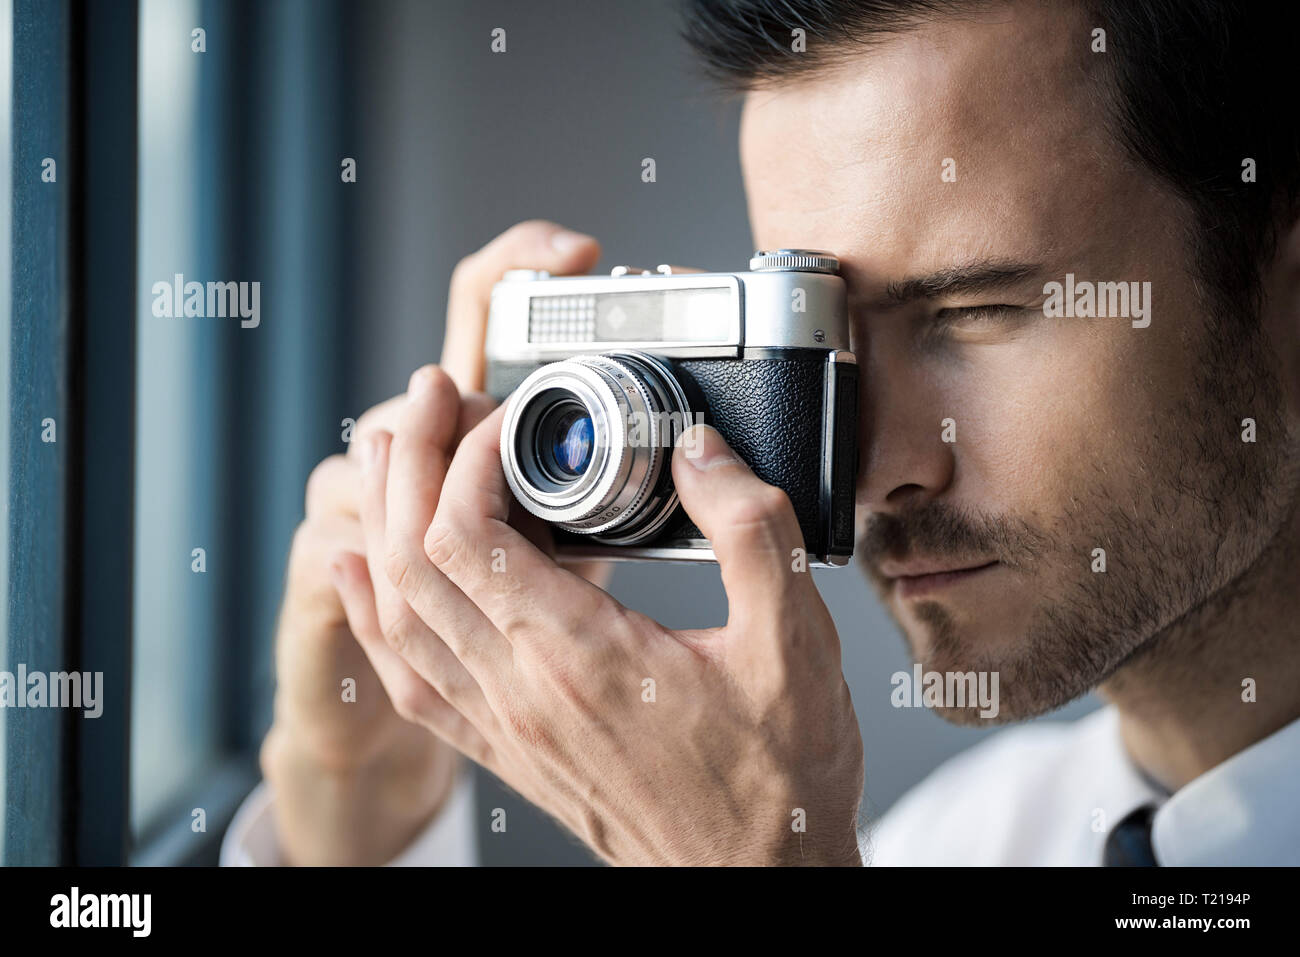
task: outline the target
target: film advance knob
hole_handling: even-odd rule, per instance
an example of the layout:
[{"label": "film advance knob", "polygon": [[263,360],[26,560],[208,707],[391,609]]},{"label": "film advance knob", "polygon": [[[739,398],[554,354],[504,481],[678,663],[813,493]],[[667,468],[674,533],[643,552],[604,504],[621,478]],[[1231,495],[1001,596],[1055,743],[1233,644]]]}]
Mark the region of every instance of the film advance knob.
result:
[{"label": "film advance knob", "polygon": [[839,270],[838,258],[827,252],[815,250],[791,249],[782,249],[773,251],[757,251],[751,259],[749,265],[750,271],[804,271],[837,274]]}]

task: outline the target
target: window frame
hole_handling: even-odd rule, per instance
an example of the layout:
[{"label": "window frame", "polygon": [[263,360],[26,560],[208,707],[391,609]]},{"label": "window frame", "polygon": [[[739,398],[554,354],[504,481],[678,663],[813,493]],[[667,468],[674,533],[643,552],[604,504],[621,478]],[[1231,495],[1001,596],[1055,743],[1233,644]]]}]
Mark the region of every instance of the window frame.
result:
[{"label": "window frame", "polygon": [[[354,323],[355,284],[350,274],[357,190],[335,192],[339,160],[356,134],[351,41],[357,13],[339,0],[275,4],[199,0],[198,21],[209,32],[201,85],[202,163],[196,174],[202,266],[214,276],[265,279],[275,319],[254,340],[235,335],[213,343],[197,370],[215,410],[212,483],[193,493],[220,522],[219,560],[210,564],[204,587],[239,600],[222,602],[206,626],[219,640],[215,757],[147,831],[133,836],[130,816],[138,323],[148,320],[138,278],[139,0],[12,0],[13,39],[12,286],[8,334],[9,522],[5,668],[23,661],[32,670],[102,672],[104,710],[95,720],[74,709],[7,709],[0,754],[5,770],[2,862],[19,865],[216,864],[222,837],[239,804],[259,779],[257,748],[270,717],[271,646],[292,519],[300,520],[303,483],[312,464],[339,448],[341,418],[357,414],[340,333]],[[250,505],[238,498],[236,477],[251,468],[275,479],[273,493]],[[247,439],[270,407],[281,417],[253,449]],[[56,158],[57,183],[41,182],[41,159]],[[56,420],[57,443],[41,443],[40,422]],[[196,833],[191,814],[197,806],[205,810],[207,828]],[[261,185],[263,155],[272,158],[268,185]],[[254,45],[214,41],[252,36]]]},{"label": "window frame", "polygon": [[[135,1],[13,0],[12,293],[9,336],[10,429],[7,648],[8,670],[103,672],[102,715],[89,720],[77,709],[9,709],[6,718],[5,864],[119,864],[124,862],[129,698],[131,542],[134,417],[135,99]],[[42,422],[54,418],[55,442],[42,442]],[[55,160],[53,183],[41,178],[45,156]]]}]

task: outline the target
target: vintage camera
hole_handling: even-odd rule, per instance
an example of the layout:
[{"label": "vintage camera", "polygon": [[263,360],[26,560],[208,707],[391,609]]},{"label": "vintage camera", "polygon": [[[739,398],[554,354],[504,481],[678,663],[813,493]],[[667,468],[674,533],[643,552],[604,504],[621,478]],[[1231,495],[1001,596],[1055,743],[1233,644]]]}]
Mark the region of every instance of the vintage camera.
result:
[{"label": "vintage camera", "polygon": [[556,277],[529,270],[512,270],[493,288],[486,344],[488,392],[507,403],[500,444],[506,480],[522,507],[553,525],[559,558],[714,561],[712,547],[679,505],[669,465],[678,436],[696,421],[712,424],[760,478],[787,491],[802,530],[809,565],[847,565],[854,544],[854,494],[857,464],[857,364],[850,347],[845,288],[834,255],[805,249],[755,253],[747,273],[675,273],[665,265],[653,272],[617,267],[610,276]]}]

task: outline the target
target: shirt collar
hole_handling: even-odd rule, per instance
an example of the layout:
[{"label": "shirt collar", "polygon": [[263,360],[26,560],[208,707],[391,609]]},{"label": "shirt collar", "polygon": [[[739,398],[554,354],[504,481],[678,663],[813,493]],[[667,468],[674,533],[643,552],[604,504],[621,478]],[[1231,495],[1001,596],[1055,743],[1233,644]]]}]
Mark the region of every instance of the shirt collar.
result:
[{"label": "shirt collar", "polygon": [[1099,771],[1093,779],[1097,808],[1105,812],[1105,824],[1100,833],[1102,837],[1116,824],[1134,810],[1144,805],[1160,805],[1169,798],[1169,792],[1144,773],[1129,756],[1122,740],[1118,709],[1113,705],[1108,705],[1095,714],[1096,728],[1089,736],[1096,750],[1091,764]]},{"label": "shirt collar", "polygon": [[1156,859],[1163,866],[1300,865],[1300,742],[1300,720],[1296,720],[1229,758],[1182,787],[1160,805],[1153,820],[1152,841]]}]

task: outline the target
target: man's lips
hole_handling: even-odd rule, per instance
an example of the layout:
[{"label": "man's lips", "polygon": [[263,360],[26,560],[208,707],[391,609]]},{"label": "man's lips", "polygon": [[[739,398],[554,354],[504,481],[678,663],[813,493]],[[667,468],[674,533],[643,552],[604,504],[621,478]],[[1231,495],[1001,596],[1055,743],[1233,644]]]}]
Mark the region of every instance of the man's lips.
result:
[{"label": "man's lips", "polygon": [[962,565],[949,563],[925,562],[897,563],[884,561],[878,569],[891,582],[899,598],[917,597],[975,577],[1001,564],[995,560]]}]

